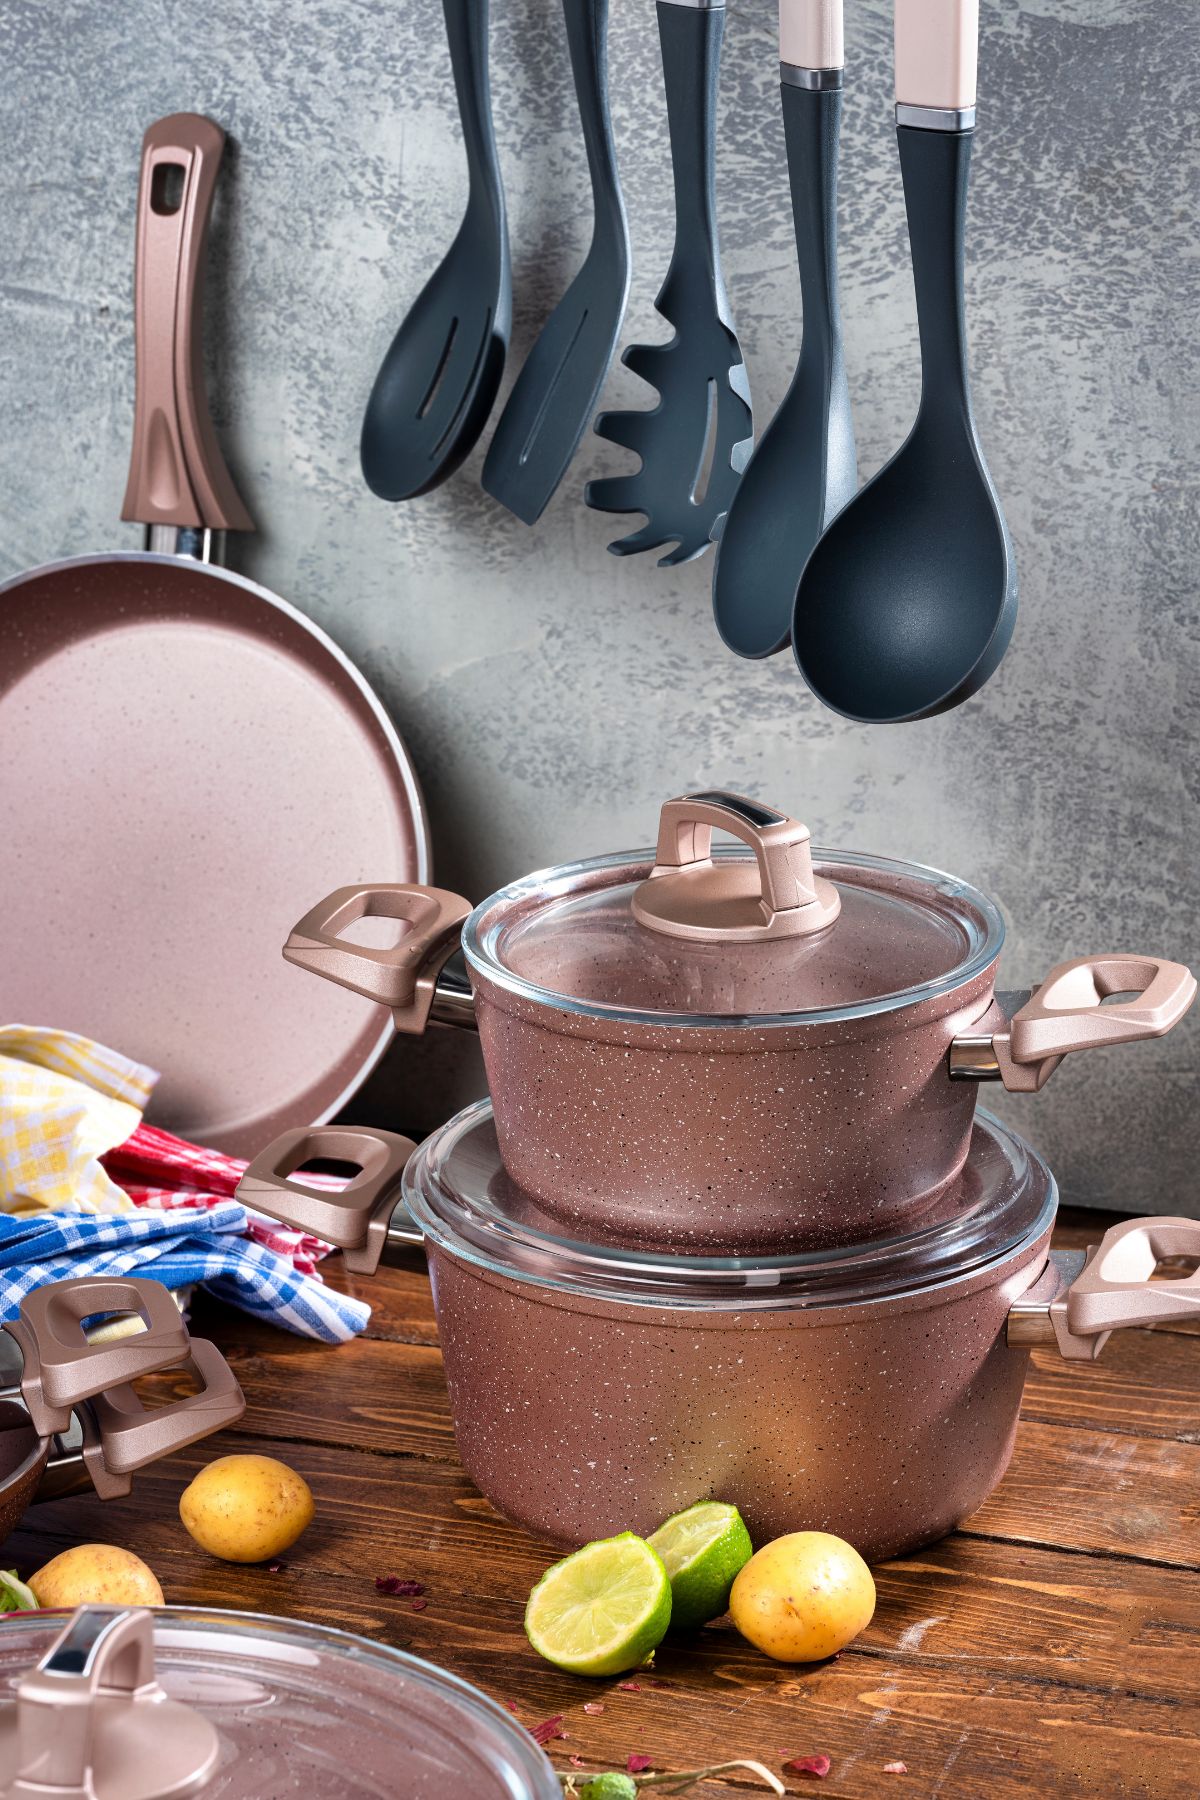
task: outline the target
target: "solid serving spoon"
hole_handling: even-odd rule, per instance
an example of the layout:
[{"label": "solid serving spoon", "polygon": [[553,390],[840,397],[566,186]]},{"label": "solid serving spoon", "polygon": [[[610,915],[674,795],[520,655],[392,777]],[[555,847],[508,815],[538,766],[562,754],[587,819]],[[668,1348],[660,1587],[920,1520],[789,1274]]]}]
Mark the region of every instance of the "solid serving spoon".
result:
[{"label": "solid serving spoon", "polygon": [[921,399],[915,426],[901,449],[840,513],[815,548],[800,578],[793,619],[793,649],[803,677],[823,702],[848,718],[869,722],[897,722],[931,716],[961,703],[980,689],[1002,661],[1016,620],[1017,582],[1011,542],[975,430],[968,384],[963,279],[965,214],[975,113],[978,0],[895,0],[897,134],[911,244],[922,363]]},{"label": "solid serving spoon", "polygon": [[392,501],[409,499],[440,485],[458,468],[474,446],[495,403],[505,363],[512,313],[511,271],[505,205],[492,122],[488,69],[488,0],[442,0],[470,179],[466,212],[455,240],[413,305],[391,343],[368,400],[361,438],[361,463],[367,484],[377,496]]}]

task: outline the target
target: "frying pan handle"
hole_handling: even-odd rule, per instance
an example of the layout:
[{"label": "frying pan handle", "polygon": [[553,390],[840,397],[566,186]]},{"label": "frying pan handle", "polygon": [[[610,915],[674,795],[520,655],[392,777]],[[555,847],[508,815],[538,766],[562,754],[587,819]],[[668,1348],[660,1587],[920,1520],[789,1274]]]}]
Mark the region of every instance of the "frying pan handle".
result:
[{"label": "frying pan handle", "polygon": [[[417,1228],[391,1224],[397,1208],[404,1169],[415,1147],[410,1139],[380,1130],[332,1126],[293,1129],[279,1136],[250,1163],[239,1184],[236,1196],[246,1204],[281,1222],[309,1232],[343,1250],[345,1266],[354,1273],[371,1274],[377,1269],[387,1238],[413,1243],[423,1242]],[[343,1189],[334,1192],[294,1180],[294,1172],[316,1157],[354,1164],[360,1170]]]},{"label": "frying pan handle", "polygon": [[[895,97],[898,107],[952,115],[973,112],[976,103],[979,18],[979,0],[894,0]],[[901,123],[917,123],[938,128],[934,119],[901,119]],[[948,120],[940,122],[943,129],[960,129]]]},{"label": "frying pan handle", "polygon": [[189,1372],[199,1384],[197,1391],[172,1404],[146,1409],[132,1385],[121,1384],[93,1397],[79,1409],[83,1430],[83,1459],[97,1493],[103,1500],[128,1494],[133,1472],[236,1422],[246,1410],[242,1390],[220,1351],[208,1340],[190,1340],[189,1353],[177,1366]]},{"label": "frying pan handle", "polygon": [[205,248],[215,186],[226,135],[213,121],[187,112],[162,119],[148,129],[143,140],[138,207],[135,274],[136,397],[132,455],[121,518],[147,525],[250,531],[254,529],[219,450],[205,395],[202,330],[202,291]]},{"label": "frying pan handle", "polygon": [[[35,1289],[23,1299],[18,1317],[2,1327],[19,1343],[23,1356],[22,1394],[35,1428],[42,1437],[68,1431],[72,1412],[78,1403],[105,1390],[184,1361],[191,1342],[179,1311],[168,1290],[158,1281],[140,1278],[112,1278],[96,1276],[57,1282]],[[83,1333],[83,1321],[97,1314],[117,1311],[139,1313],[146,1328],[140,1333],[113,1341],[89,1343]]]},{"label": "frying pan handle", "polygon": [[[661,811],[655,864],[649,878],[635,890],[631,910],[642,925],[668,935],[728,942],[806,935],[824,928],[837,917],[841,903],[835,887],[814,874],[807,826],[737,794],[709,790],[666,802]],[[745,883],[738,864],[715,865],[710,854],[713,828],[733,835],[753,850],[758,870],[759,893],[756,911],[747,923],[743,906],[731,911],[728,902],[741,896]]]},{"label": "frying pan handle", "polygon": [[1095,1360],[1113,1330],[1200,1318],[1200,1267],[1177,1279],[1152,1280],[1160,1261],[1172,1258],[1200,1259],[1200,1220],[1171,1217],[1145,1217],[1114,1224],[1083,1258],[1076,1253],[1054,1253],[1054,1281],[1047,1270],[1047,1293],[1040,1281],[1015,1303],[1008,1318],[1009,1344],[1054,1343],[1066,1359]]},{"label": "frying pan handle", "polygon": [[[1161,1037],[1171,1030],[1188,1012],[1198,990],[1195,978],[1185,966],[1156,957],[1112,955],[1078,958],[1055,967],[1005,1028],[993,1034],[992,1046],[1001,1079],[1012,1092],[1039,1091],[1068,1052]],[[1108,995],[1134,993],[1136,999],[1103,1004]]]},{"label": "frying pan handle", "polygon": [[815,71],[842,70],[844,63],[842,0],[779,0],[779,40],[780,62],[789,67]]},{"label": "frying pan handle", "polygon": [[[392,1009],[396,1030],[420,1036],[428,1022],[435,995],[437,977],[459,944],[462,923],[472,910],[469,901],[446,890],[409,884],[378,884],[339,888],[310,910],[292,930],[283,949],[284,959]],[[348,942],[340,935],[348,926],[371,916],[407,922],[409,929],[396,946],[384,950]]]}]

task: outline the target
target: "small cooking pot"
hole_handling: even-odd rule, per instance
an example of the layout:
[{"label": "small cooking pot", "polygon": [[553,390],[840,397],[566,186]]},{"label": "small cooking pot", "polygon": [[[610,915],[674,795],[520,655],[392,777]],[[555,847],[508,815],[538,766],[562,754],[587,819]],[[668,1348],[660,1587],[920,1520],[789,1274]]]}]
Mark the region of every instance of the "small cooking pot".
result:
[{"label": "small cooking pot", "polygon": [[[128,1494],[133,1471],[238,1420],[245,1405],[238,1383],[214,1344],[191,1338],[169,1293],[159,1282],[138,1278],[89,1277],[64,1281],[33,1290],[23,1301],[17,1319],[0,1328],[0,1544],[11,1533],[32,1500],[55,1498],[93,1486],[102,1499]],[[196,1392],[174,1403],[146,1410],[130,1384],[140,1376],[175,1367],[187,1369],[199,1385]],[[113,1312],[139,1314],[143,1330],[115,1341],[88,1342],[82,1321]]]},{"label": "small cooking pot", "polygon": [[[1200,1255],[1200,1221],[1156,1217],[1114,1225],[1086,1255],[1048,1251],[1057,1201],[1056,1183],[1042,1159],[995,1119],[980,1111],[949,1219],[899,1238],[838,1251],[750,1258],[712,1258],[632,1251],[567,1239],[506,1174],[488,1103],[464,1111],[414,1152],[406,1139],[341,1127],[288,1133],[250,1165],[240,1191],[247,1203],[345,1246],[348,1267],[373,1269],[388,1238],[425,1241],[458,1452],[471,1479],[500,1511],[534,1534],[573,1545],[630,1528],[643,1534],[700,1497],[735,1502],[756,1542],[808,1527],[836,1532],[874,1561],[939,1538],[975,1510],[999,1482],[1010,1459],[1031,1344],[1056,1345],[1067,1358],[1094,1359],[1112,1329],[1198,1315],[1200,1274],[1149,1283],[1160,1258]],[[360,1172],[340,1194],[305,1186],[293,1173],[318,1156],[356,1164]]]},{"label": "small cooking pot", "polygon": [[377,1800],[398,1795],[431,1800],[561,1800],[561,1785],[549,1760],[527,1730],[481,1690],[421,1659],[350,1633],[279,1618],[190,1608],[120,1609],[83,1605],[70,1616],[41,1612],[0,1619],[0,1800],[178,1800],[185,1794],[224,1800],[273,1800],[285,1794],[312,1800]]},{"label": "small cooking pot", "polygon": [[[476,906],[438,889],[400,885],[340,888],[299,922],[282,952],[287,959],[391,1007],[398,1030],[421,1033],[430,1019],[477,1028],[481,1039],[502,1157],[513,1178],[561,1222],[622,1244],[733,1252],[839,1245],[937,1218],[968,1150],[978,1081],[999,1080],[1015,1092],[1038,1090],[1068,1052],[1162,1035],[1183,1017],[1197,990],[1189,970],[1158,958],[1128,955],[1083,957],[1054,968],[1033,995],[993,993],[1004,928],[996,905],[972,886],[924,867],[855,853],[811,850],[805,826],[736,795],[704,792],[674,800],[663,807],[656,854],[623,852],[526,876]],[[348,942],[343,933],[371,914],[406,921],[407,932],[393,949]],[[712,830],[732,833],[751,853],[712,852]],[[461,938],[470,984],[446,967]]]}]

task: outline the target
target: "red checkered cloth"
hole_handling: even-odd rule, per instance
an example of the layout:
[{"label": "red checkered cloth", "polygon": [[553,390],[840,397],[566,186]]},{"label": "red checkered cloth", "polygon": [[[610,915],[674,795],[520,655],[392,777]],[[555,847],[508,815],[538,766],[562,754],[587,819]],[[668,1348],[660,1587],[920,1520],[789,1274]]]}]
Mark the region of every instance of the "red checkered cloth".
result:
[{"label": "red checkered cloth", "polygon": [[[196,1145],[143,1122],[124,1143],[101,1158],[105,1170],[136,1205],[164,1211],[182,1208],[211,1209],[233,1197],[247,1163],[213,1149]],[[313,1235],[283,1225],[247,1207],[248,1236],[273,1252],[290,1260],[297,1272],[318,1277],[316,1263],[330,1252],[330,1246]],[[320,1177],[308,1178],[318,1185]]]}]

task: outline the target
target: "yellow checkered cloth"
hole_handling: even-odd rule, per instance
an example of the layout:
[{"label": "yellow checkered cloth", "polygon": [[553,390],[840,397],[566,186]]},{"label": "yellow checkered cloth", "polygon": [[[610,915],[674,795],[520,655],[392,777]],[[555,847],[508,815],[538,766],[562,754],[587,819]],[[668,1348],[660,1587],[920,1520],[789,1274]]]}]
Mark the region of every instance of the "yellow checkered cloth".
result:
[{"label": "yellow checkered cloth", "polygon": [[47,1209],[100,1213],[130,1212],[134,1205],[100,1166],[99,1157],[125,1141],[137,1127],[158,1077],[156,1072],[78,1034],[16,1024],[0,1028],[0,1212],[27,1213]]}]

